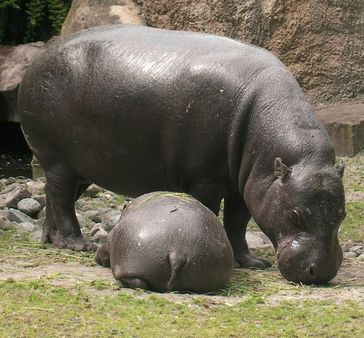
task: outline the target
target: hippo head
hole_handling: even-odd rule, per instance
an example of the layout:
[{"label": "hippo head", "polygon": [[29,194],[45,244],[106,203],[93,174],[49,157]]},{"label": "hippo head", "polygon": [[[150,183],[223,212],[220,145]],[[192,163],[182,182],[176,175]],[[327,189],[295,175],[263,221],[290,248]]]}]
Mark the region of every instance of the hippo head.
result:
[{"label": "hippo head", "polygon": [[275,247],[277,254],[279,268],[282,274],[287,280],[307,284],[323,284],[335,277],[342,261],[342,252],[337,237],[339,226],[345,216],[345,200],[342,179],[344,168],[343,164],[336,166],[330,165],[322,167],[309,166],[301,164],[288,168],[278,157],[274,163],[274,170],[270,187],[266,193],[255,217],[261,228],[271,240]]}]

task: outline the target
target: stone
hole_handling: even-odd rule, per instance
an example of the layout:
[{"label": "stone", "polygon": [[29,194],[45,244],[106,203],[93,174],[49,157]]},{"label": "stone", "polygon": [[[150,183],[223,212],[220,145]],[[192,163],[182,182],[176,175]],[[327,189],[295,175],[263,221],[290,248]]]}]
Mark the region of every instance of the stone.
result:
[{"label": "stone", "polygon": [[45,193],[45,182],[39,179],[35,180],[32,180],[26,183],[27,188],[29,192],[30,192],[32,196],[39,195],[44,195]]},{"label": "stone", "polygon": [[357,254],[353,252],[349,251],[350,252],[344,252],[343,256],[345,257],[343,258],[353,258],[357,257]]},{"label": "stone", "polygon": [[9,191],[7,189],[6,191],[0,194],[0,208],[8,207],[15,208],[20,200],[31,196],[30,192],[28,191],[24,185],[18,185]]},{"label": "stone", "polygon": [[34,199],[32,198],[27,198],[20,200],[17,205],[17,209],[25,214],[30,216],[35,215],[40,212],[42,208],[40,203]]},{"label": "stone", "polygon": [[85,192],[84,191],[83,196],[93,198],[97,197],[98,194],[104,192],[105,190],[101,187],[97,186],[96,184],[92,184],[91,186],[87,188]]},{"label": "stone", "polygon": [[108,232],[101,228],[99,231],[98,230],[94,236],[93,236],[95,241],[99,243],[104,243],[106,241],[108,234]]},{"label": "stone", "polygon": [[354,246],[355,244],[356,246],[355,242],[351,241],[353,240],[349,240],[343,244],[342,249],[345,252],[350,251],[350,248]]},{"label": "stone", "polygon": [[14,177],[10,177],[8,178],[2,179],[3,183],[7,186],[11,185],[15,183],[16,183],[16,179]]},{"label": "stone", "polygon": [[363,250],[363,245],[356,245],[352,247],[351,247],[349,251],[352,252],[356,253],[357,255],[361,255],[363,253],[364,249]]},{"label": "stone", "polygon": [[81,229],[87,227],[87,222],[83,214],[84,213],[78,212],[76,212],[76,216]]},{"label": "stone", "polygon": [[18,86],[22,79],[26,69],[32,62],[34,58],[44,50],[44,45],[43,41],[15,46],[10,46],[0,45],[0,120],[15,122],[19,122],[17,111],[17,103],[16,99]]},{"label": "stone", "polygon": [[7,230],[11,229],[13,225],[9,220],[9,214],[10,214],[9,210],[0,210],[0,229],[3,230]]},{"label": "stone", "polygon": [[358,258],[359,260],[364,261],[364,253],[363,253],[359,255]]},{"label": "stone", "polygon": [[112,230],[120,219],[121,215],[121,211],[119,210],[111,209],[102,215],[101,216],[101,222],[103,226],[103,229],[109,232]]},{"label": "stone", "polygon": [[5,219],[5,220],[9,218],[10,211],[6,209],[0,209],[0,219]]},{"label": "stone", "polygon": [[42,195],[35,195],[31,197],[34,198],[39,204],[40,202],[40,204],[43,209],[46,205],[46,197],[43,193]]},{"label": "stone", "polygon": [[310,0],[303,1],[261,0],[240,1],[236,0],[223,1],[219,0],[201,0],[197,1],[175,0],[161,0],[155,1],[137,0],[141,7],[142,16],[148,26],[178,30],[197,31],[220,34],[243,41],[249,42],[272,51],[285,64],[291,69],[311,102],[321,102],[333,100],[340,100],[357,97],[363,93],[363,68],[361,62],[363,57],[361,52],[364,39],[364,31],[363,26],[364,8],[362,0],[352,0],[349,6],[347,0],[326,1]]},{"label": "stone", "polygon": [[92,227],[90,231],[90,235],[93,236],[99,231],[102,229],[102,224],[98,223],[99,224],[96,224]]},{"label": "stone", "polygon": [[17,223],[28,222],[33,222],[33,219],[27,215],[18,210],[11,208],[9,210],[9,220]]},{"label": "stone", "polygon": [[316,111],[319,119],[324,125],[334,145],[336,155],[344,157],[345,156],[352,157],[364,150],[364,100],[363,102],[347,103],[337,104],[318,109]]},{"label": "stone", "polygon": [[10,222],[7,216],[1,215],[0,216],[0,230],[6,231],[12,229],[13,227],[13,223]]},{"label": "stone", "polygon": [[34,222],[37,227],[42,228],[45,221],[45,217],[41,217],[36,220]]},{"label": "stone", "polygon": [[246,239],[250,248],[263,248],[272,247],[272,245],[270,241],[266,235],[261,232],[255,231],[247,230],[246,235]]},{"label": "stone", "polygon": [[46,207],[43,207],[41,211],[39,212],[38,217],[39,218],[45,217],[46,215]]},{"label": "stone", "polygon": [[84,212],[84,217],[96,223],[100,223],[101,222],[101,218],[98,211],[96,210],[88,210]]},{"label": "stone", "polygon": [[63,24],[61,32],[61,36],[67,36],[80,30],[102,25],[113,24],[131,24],[140,25],[145,23],[142,20],[139,6],[132,0],[106,0],[102,1],[86,0],[74,0],[69,11],[65,21]]},{"label": "stone", "polygon": [[32,232],[35,230],[35,224],[31,222],[22,222],[18,224],[18,226],[19,230],[23,231]]}]

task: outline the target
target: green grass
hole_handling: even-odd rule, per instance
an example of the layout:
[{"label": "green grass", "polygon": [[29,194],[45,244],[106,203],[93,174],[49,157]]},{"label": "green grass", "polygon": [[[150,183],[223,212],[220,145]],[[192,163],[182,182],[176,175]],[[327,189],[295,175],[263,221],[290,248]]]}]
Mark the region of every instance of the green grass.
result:
[{"label": "green grass", "polygon": [[343,180],[346,192],[346,193],[357,192],[364,192],[364,154],[360,154],[352,158],[344,158],[345,166],[345,170]]},{"label": "green grass", "polygon": [[347,215],[344,221],[341,226],[339,237],[341,240],[345,241],[350,239],[356,241],[364,241],[364,201],[354,201],[346,203],[346,209]]},{"label": "green grass", "polygon": [[[364,241],[364,197],[355,198],[356,193],[364,194],[364,155],[362,154],[352,158],[345,158],[345,171],[343,180],[345,189],[346,196],[349,197],[346,203],[346,210],[347,214],[346,218],[342,224],[340,234],[339,236],[341,240],[345,241],[350,239],[354,241]],[[354,199],[349,198],[354,194]]]},{"label": "green grass", "polygon": [[197,302],[181,304],[171,302],[159,296],[153,295],[141,299],[136,295],[129,295],[118,293],[110,297],[92,296],[81,291],[75,291],[60,287],[54,287],[42,281],[19,282],[9,281],[0,283],[0,337],[104,337],[108,336],[143,337],[264,337],[325,336],[346,337],[355,335],[359,337],[364,335],[363,306],[355,302],[345,302],[339,305],[324,301],[305,301],[299,304],[292,302],[285,302],[271,306],[265,305],[262,297],[250,297],[238,304],[231,306],[210,302],[208,297],[201,297]]},{"label": "green grass", "polygon": [[[168,300],[159,294],[139,291],[130,294],[120,289],[120,285],[112,279],[97,279],[59,285],[63,275],[57,272],[31,280],[17,280],[9,279],[0,283],[0,337],[103,337],[112,336],[139,337],[264,337],[325,336],[346,337],[356,335],[360,338],[364,333],[363,317],[364,311],[363,304],[358,301],[339,300],[334,295],[337,290],[350,290],[359,286],[358,282],[323,287],[305,286],[286,282],[275,267],[264,271],[242,270],[235,270],[229,286],[214,295],[216,297],[204,296],[177,295],[174,301]],[[83,265],[93,265],[93,254],[77,253],[65,250],[59,250],[30,241],[25,235],[19,236],[13,230],[0,234],[0,261],[16,264],[20,259],[29,268],[44,264],[77,262]],[[277,304],[268,301],[270,296],[289,295],[304,297],[318,291],[329,291],[334,290],[332,301],[321,301],[318,297],[313,300],[300,300],[283,301]],[[275,253],[257,250],[257,255],[262,253],[268,258]],[[233,297],[227,299],[215,295]]]},{"label": "green grass", "polygon": [[17,233],[14,229],[0,233],[0,262],[15,263],[20,260],[25,260],[29,262],[29,266],[35,266],[47,264],[52,264],[68,262],[77,262],[82,264],[91,266],[96,264],[94,261],[94,253],[86,252],[76,252],[68,250],[61,250],[57,249],[51,245],[33,241],[29,239],[29,233]]},{"label": "green grass", "polygon": [[[348,274],[338,285],[333,284],[323,287],[299,285],[285,281],[278,271],[273,250],[261,249],[252,252],[273,262],[273,268],[263,271],[235,270],[228,286],[212,296],[175,295],[171,299],[158,294],[139,291],[130,293],[122,290],[119,283],[106,277],[92,280],[85,279],[72,283],[61,282],[66,277],[57,271],[42,277],[29,280],[9,280],[0,282],[0,337],[194,337],[364,337],[364,304],[356,297],[349,301],[353,291],[363,292],[364,282],[357,277]],[[58,250],[51,246],[32,241],[27,234],[10,231],[0,232],[0,263],[6,263],[19,271],[52,264],[78,263],[87,266],[95,265],[93,253],[79,253],[66,250]],[[359,241],[364,239],[364,200],[354,198],[347,202],[347,216],[341,227],[340,238],[343,242],[349,239]],[[364,156],[347,160],[344,182],[347,195],[364,192]],[[358,271],[364,267],[357,259],[343,261],[345,266]],[[124,198],[120,195],[118,202],[123,204]],[[248,227],[256,228],[252,221]]]}]

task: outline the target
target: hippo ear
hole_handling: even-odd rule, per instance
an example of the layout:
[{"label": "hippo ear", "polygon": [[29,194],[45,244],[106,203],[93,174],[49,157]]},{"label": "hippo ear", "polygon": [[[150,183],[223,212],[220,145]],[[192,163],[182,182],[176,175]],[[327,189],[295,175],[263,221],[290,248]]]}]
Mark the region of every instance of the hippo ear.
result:
[{"label": "hippo ear", "polygon": [[283,163],[281,158],[277,157],[274,161],[274,176],[277,178],[282,178],[283,180],[287,180],[289,177],[291,173],[291,169],[290,169]]},{"label": "hippo ear", "polygon": [[344,174],[345,164],[343,160],[339,160],[341,161],[337,164],[335,166],[340,176],[343,177]]}]

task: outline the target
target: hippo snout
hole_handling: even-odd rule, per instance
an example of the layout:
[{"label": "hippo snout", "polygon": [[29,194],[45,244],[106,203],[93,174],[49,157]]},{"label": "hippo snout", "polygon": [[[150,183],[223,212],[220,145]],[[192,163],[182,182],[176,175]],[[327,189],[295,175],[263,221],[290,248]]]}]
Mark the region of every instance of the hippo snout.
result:
[{"label": "hippo snout", "polygon": [[279,270],[287,280],[299,283],[308,284],[324,284],[326,283],[335,277],[341,265],[343,257],[341,248],[337,240],[334,243],[326,245],[314,239],[307,238],[303,239],[297,240],[294,239],[287,244],[286,242],[283,248],[278,247],[277,254]]}]

